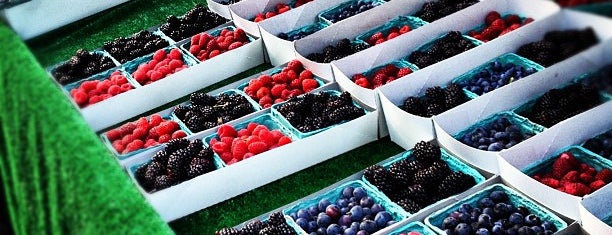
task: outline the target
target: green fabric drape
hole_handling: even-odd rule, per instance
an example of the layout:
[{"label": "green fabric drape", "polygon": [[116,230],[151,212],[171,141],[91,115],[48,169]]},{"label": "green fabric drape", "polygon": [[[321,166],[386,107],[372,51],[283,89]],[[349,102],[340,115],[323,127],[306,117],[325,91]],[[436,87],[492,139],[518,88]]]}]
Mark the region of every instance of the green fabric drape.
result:
[{"label": "green fabric drape", "polygon": [[74,107],[49,77],[20,39],[6,26],[0,23],[0,115],[0,172],[11,222],[15,234],[172,234],[171,230],[147,203],[134,186],[127,175],[113,158]]}]

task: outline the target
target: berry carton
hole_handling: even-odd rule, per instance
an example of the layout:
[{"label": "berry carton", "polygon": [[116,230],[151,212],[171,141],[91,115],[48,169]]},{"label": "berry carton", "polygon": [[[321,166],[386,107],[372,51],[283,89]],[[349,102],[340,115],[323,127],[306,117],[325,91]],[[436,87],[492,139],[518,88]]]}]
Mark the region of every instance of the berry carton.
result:
[{"label": "berry carton", "polygon": [[257,37],[261,37],[258,24],[269,19],[291,11],[292,10],[302,6],[312,0],[308,1],[300,0],[301,1],[291,0],[272,0],[268,1],[250,0],[244,0],[229,7],[233,19],[236,26],[242,28],[251,35],[256,35]]},{"label": "berry carton", "polygon": [[[201,33],[193,36],[188,40],[183,41],[182,43],[178,45],[181,49],[188,52],[187,54],[196,61],[202,62],[232,50],[238,49],[240,47],[244,46],[256,40],[248,34],[246,34],[244,30],[235,27],[231,25],[224,25],[223,27],[219,27],[214,30]],[[232,45],[237,42],[241,43],[236,47]],[[206,53],[204,57],[200,57],[202,52]],[[212,55],[213,51],[217,51],[216,55]],[[219,42],[222,37],[224,42]],[[222,43],[227,43],[226,45],[222,45]],[[215,44],[210,42],[215,41]]]},{"label": "berry carton", "polygon": [[417,232],[418,234],[425,235],[432,235],[436,234],[436,233],[424,224],[418,221],[416,221],[407,224],[401,227],[394,230],[393,232],[389,233],[389,235],[397,235],[404,234],[413,235],[409,233],[411,232]]},{"label": "berry carton", "polygon": [[[471,188],[475,188],[479,185],[484,183],[486,179],[476,170],[458,159],[445,150],[440,147],[441,153],[441,160],[445,162],[449,167],[452,172],[461,172],[475,179],[476,185]],[[460,195],[463,193],[459,193],[456,195],[452,196],[443,199],[437,202],[427,205],[415,213],[411,213],[406,211],[402,209],[403,212],[409,216],[423,212],[431,211],[433,207],[434,209],[442,205],[446,205],[457,198],[462,198],[457,195]],[[389,169],[393,164],[405,159],[414,160],[413,153],[412,155],[413,150],[408,150],[399,157],[386,162],[381,165],[386,169]],[[361,177],[365,184],[374,189],[379,193],[385,195],[375,186],[364,177]],[[471,189],[469,189],[465,192],[471,192]]]},{"label": "berry carton", "polygon": [[[407,16],[399,16],[382,25],[376,27],[356,37],[357,40],[360,40],[373,46],[377,43],[371,40],[373,35],[380,33],[386,38],[388,38],[390,34],[390,31],[395,30],[399,30],[400,34],[409,32],[423,26],[428,23],[417,17]],[[401,29],[407,25],[409,31],[405,32],[401,32]]]},{"label": "berry carton", "polygon": [[582,226],[584,230],[590,234],[612,234],[612,196],[612,186],[608,185],[600,190],[584,197],[580,203],[579,210]]},{"label": "berry carton", "polygon": [[[76,77],[78,76],[70,76],[70,79],[64,80],[60,77],[56,77],[58,70],[63,66],[72,66],[70,59],[48,67],[46,69],[49,74],[53,79],[59,86],[63,86],[94,76],[98,75],[103,74],[109,70],[114,68],[121,64],[113,58],[109,53],[105,51],[101,48],[99,48],[90,52],[82,50],[78,50],[76,55],[73,55],[81,60],[82,57],[80,53],[84,52],[90,55],[94,55],[101,58],[93,61],[88,61],[89,63],[94,62],[96,63],[98,67],[93,67],[93,74],[86,76]],[[111,61],[113,65],[105,65],[101,62],[106,62]],[[107,67],[105,68],[100,68],[99,66]]]},{"label": "berry carton", "polygon": [[477,208],[481,199],[489,196],[493,191],[500,191],[507,195],[508,201],[514,208],[523,207],[527,208],[530,213],[540,218],[542,222],[547,221],[551,222],[556,227],[556,231],[561,231],[567,227],[567,223],[546,208],[532,201],[524,195],[502,184],[494,184],[441,210],[437,211],[425,218],[425,224],[427,225],[439,234],[444,234],[443,227],[443,223],[444,219],[454,212],[462,209],[462,205],[468,204],[473,208]]},{"label": "berry carton", "polygon": [[[535,200],[565,216],[572,219],[579,219],[579,204],[583,197],[575,196],[545,185],[531,176],[538,171],[547,169],[563,151],[567,150],[582,162],[589,164],[596,170],[600,170],[604,167],[610,168],[610,160],[605,159],[589,151],[576,146],[604,130],[609,129],[612,125],[612,120],[606,118],[612,107],[612,102],[607,103],[566,120],[559,125],[554,126],[506,151],[499,152],[500,158],[498,162],[499,172],[509,184],[521,191]],[[557,163],[559,167],[563,163]],[[568,182],[573,179],[567,178]],[[604,188],[611,186],[607,184]],[[550,181],[546,183],[552,185]]]},{"label": "berry carton", "polygon": [[331,25],[348,18],[352,17],[370,9],[376,7],[383,5],[386,2],[382,0],[350,0],[324,11],[319,14],[319,18],[323,21]]},{"label": "berry carton", "polygon": [[[452,31],[438,36],[437,38],[419,46],[418,48],[406,56],[404,60],[414,64],[417,68],[422,69],[440,62],[436,62],[430,65],[420,65],[415,62],[412,62],[413,54],[420,52],[425,53],[429,52],[432,47],[439,43],[447,38],[452,37],[449,35],[460,33],[457,31]],[[449,55],[443,55],[444,59],[442,61],[446,60],[475,48],[484,43],[476,39],[466,35],[461,34],[461,39],[466,40],[471,44],[472,47],[466,50],[461,51],[457,54],[452,55],[448,56]],[[441,53],[436,53],[439,54]]]},{"label": "berry carton", "polygon": [[[153,53],[133,60],[123,65],[125,71],[131,74],[132,78],[136,80],[141,86],[149,85],[149,84],[163,79],[181,71],[189,67],[191,67],[197,64],[192,58],[186,55],[183,51],[176,47],[172,46],[157,51]],[[173,60],[179,61],[179,63],[174,64]],[[149,75],[149,71],[153,71]]]},{"label": "berry carton", "polygon": [[[92,105],[133,89],[140,86],[129,74],[117,66],[116,68],[97,74],[85,79],[64,86],[64,91],[68,93],[77,106],[84,109]],[[107,84],[99,84],[101,83],[109,83]],[[93,98],[96,96],[100,96],[97,98]]]}]

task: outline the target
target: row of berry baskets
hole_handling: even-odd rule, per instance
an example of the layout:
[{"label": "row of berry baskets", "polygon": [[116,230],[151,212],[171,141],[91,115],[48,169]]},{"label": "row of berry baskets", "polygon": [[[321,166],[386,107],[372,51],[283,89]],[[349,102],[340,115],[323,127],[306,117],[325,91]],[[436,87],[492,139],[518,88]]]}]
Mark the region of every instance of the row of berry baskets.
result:
[{"label": "row of berry baskets", "polygon": [[[529,101],[581,74],[602,67],[597,64],[584,65],[585,57],[606,59],[606,41],[584,53],[553,65],[543,66],[516,54],[506,54],[489,62],[505,52],[510,52],[529,40],[540,40],[542,33],[534,33],[539,27],[521,27],[515,31],[535,35],[528,39],[518,34],[509,34],[500,39],[478,45],[476,50],[471,50],[431,66],[425,59],[418,60],[421,65],[410,64],[409,49],[398,44],[421,45],[416,51],[426,51],[437,45],[431,39],[477,42],[468,36],[455,33],[442,34],[435,26],[425,25],[416,30],[429,37],[407,35],[388,37],[387,43],[378,43],[370,50],[338,58],[332,63],[317,63],[300,57],[298,45],[301,41],[313,44],[318,41],[298,40],[295,44],[300,59],[234,83],[208,94],[190,94],[190,101],[102,134],[109,147],[128,168],[149,200],[165,219],[173,219],[224,200],[378,138],[379,115],[382,110],[393,141],[408,149],[421,140],[432,140],[436,135],[438,143],[485,174],[493,173],[508,177],[513,175],[499,166],[499,150],[509,147],[508,154],[519,153],[536,140],[544,142],[558,129],[577,123],[590,130],[581,132],[580,138],[554,142],[563,146],[576,145],[610,127],[605,117],[610,102],[559,124],[548,125],[549,129],[518,116],[526,108],[518,108],[516,112],[504,112]],[[198,46],[208,44],[215,35],[236,38],[246,35],[232,27],[211,31],[210,37],[199,34],[162,50],[136,60],[151,61],[156,64],[129,62],[104,74],[120,88],[126,83],[136,86],[142,73],[149,78],[163,66],[173,67],[182,58],[184,64],[202,63],[213,52]],[[598,20],[566,12],[550,17],[534,16],[536,25],[552,30],[565,29],[554,24],[569,23],[566,28],[583,27],[579,22],[591,22],[601,41],[607,37]],[[489,1],[464,10],[478,16],[496,9],[508,14],[493,16],[506,21],[512,14],[532,16],[512,8],[512,4],[499,8]],[[429,101],[438,100],[449,106],[448,111],[427,107],[424,113],[411,114],[406,104],[423,103],[423,94]],[[240,178],[230,186],[217,179],[237,176],[245,170],[273,169],[279,172],[262,172],[257,180]],[[326,36],[342,29],[338,34],[355,31],[342,28],[358,23],[353,16],[312,35]],[[384,74],[394,85],[367,86],[357,81],[372,74]],[[111,85],[81,81],[80,90],[110,90]],[[577,177],[590,171],[589,192],[602,192],[600,183],[590,184],[597,181],[589,168],[579,170]],[[597,161],[591,167],[598,171],[611,166],[597,154],[586,154]],[[579,219],[573,207],[568,213],[558,206],[546,204],[554,210],[573,219]],[[438,21],[470,21],[469,17],[454,14]],[[604,119],[590,126],[586,116],[600,113]],[[557,184],[557,188],[578,193],[577,181],[571,187]],[[403,201],[405,211],[425,202]],[[503,81],[493,86],[484,77],[498,76]],[[462,105],[454,99],[445,99],[463,96],[473,100]],[[596,105],[606,101],[606,93],[599,90]],[[442,75],[434,73],[442,67],[455,69]],[[363,63],[365,57],[378,57],[377,63]],[[415,188],[410,193],[421,194],[432,188]],[[511,99],[521,91],[530,91],[529,95],[517,96],[523,100]],[[459,117],[466,124],[453,126],[454,117]],[[518,189],[533,198],[538,196],[525,188]],[[461,24],[460,31],[475,28],[469,24]],[[538,176],[538,181],[555,182],[543,175]],[[555,79],[551,74],[568,74],[563,79]],[[479,117],[467,117],[461,113],[480,113]],[[580,196],[568,199],[577,207]],[[381,34],[391,34],[381,22]],[[211,195],[208,189],[228,189]],[[259,24],[262,25],[285,16],[280,15]],[[352,96],[339,94],[338,90],[348,90]],[[420,177],[440,178],[423,172]],[[182,200],[183,206],[167,206]],[[354,108],[365,107],[358,116]],[[325,70],[333,70],[333,76],[326,76]],[[566,92],[584,92],[574,87]],[[501,104],[491,109],[486,103]],[[269,59],[275,56],[267,46]],[[343,139],[342,147],[338,146],[336,139]],[[308,150],[319,145],[320,152]],[[380,96],[380,103],[369,100]],[[535,188],[542,189],[544,185],[537,183]],[[539,157],[553,156],[544,152]],[[579,110],[566,117],[571,117],[583,110]],[[386,3],[376,8],[384,10]],[[465,69],[453,65],[460,63]],[[286,156],[299,156],[288,160]],[[388,192],[390,198],[398,196]],[[196,195],[209,195],[206,199]],[[447,85],[451,80],[456,86]],[[139,68],[148,71],[138,73]]]}]

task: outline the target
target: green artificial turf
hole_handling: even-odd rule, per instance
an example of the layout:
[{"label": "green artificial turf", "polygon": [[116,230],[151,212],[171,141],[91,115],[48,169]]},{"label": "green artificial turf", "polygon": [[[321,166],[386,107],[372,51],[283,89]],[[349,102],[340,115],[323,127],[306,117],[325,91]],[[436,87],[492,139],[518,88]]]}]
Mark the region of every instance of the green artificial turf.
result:
[{"label": "green artificial turf", "polygon": [[[213,234],[217,229],[234,226],[252,218],[292,202],[330,185],[359,171],[368,166],[401,152],[402,148],[391,142],[389,138],[384,138],[279,180],[239,196],[182,218],[170,223],[171,228],[178,234]],[[91,50],[102,46],[104,42],[112,40],[117,37],[125,36],[161,23],[168,14],[182,15],[199,1],[173,1],[169,0],[153,1],[134,0],[113,9],[103,12],[27,42],[30,47],[42,65],[46,67],[67,60],[79,47]],[[269,64],[264,64],[239,74],[222,82],[200,90],[206,92],[271,67]],[[186,96],[171,103],[149,112],[155,112],[183,101]]]}]

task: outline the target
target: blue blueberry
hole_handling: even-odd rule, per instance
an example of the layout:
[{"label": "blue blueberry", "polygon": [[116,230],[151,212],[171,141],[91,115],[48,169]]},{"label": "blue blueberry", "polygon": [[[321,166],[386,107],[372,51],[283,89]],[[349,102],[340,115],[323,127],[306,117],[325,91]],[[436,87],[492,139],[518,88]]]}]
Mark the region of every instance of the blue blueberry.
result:
[{"label": "blue blueberry", "polygon": [[371,209],[367,207],[363,207],[363,214],[366,216],[371,215],[375,215],[375,213],[372,213]]},{"label": "blue blueberry", "polygon": [[486,214],[481,214],[478,218],[478,226],[482,228],[483,227],[491,227],[493,226],[493,222],[491,216]]},{"label": "blue blueberry", "polygon": [[384,210],[382,206],[380,204],[376,203],[375,204],[374,203],[370,209],[371,213],[375,214],[383,210]]},{"label": "blue blueberry", "polygon": [[469,235],[472,233],[472,229],[471,225],[469,225],[465,223],[460,223],[455,227],[454,232],[455,234],[460,235]]},{"label": "blue blueberry", "polygon": [[350,226],[350,228],[351,228],[355,231],[359,231],[359,228],[360,222],[352,222]]},{"label": "blue blueberry", "polygon": [[522,227],[518,229],[518,233],[521,235],[536,235],[536,233],[528,226],[522,226]]},{"label": "blue blueberry", "polygon": [[556,232],[557,230],[556,226],[553,223],[549,221],[544,221],[541,225],[541,227],[545,230],[549,230],[553,232]]},{"label": "blue blueberry", "polygon": [[348,186],[343,189],[342,194],[343,198],[346,198],[347,199],[354,195],[353,194],[354,188],[350,186]]},{"label": "blue blueberry", "polygon": [[324,211],[325,211],[325,209],[332,203],[327,199],[321,199],[318,204],[318,208],[319,212]]},{"label": "blue blueberry", "polygon": [[464,223],[471,223],[474,221],[471,219],[471,215],[467,213],[462,213],[457,219],[459,222]]},{"label": "blue blueberry", "polygon": [[391,215],[387,212],[386,211],[382,211],[378,213],[377,213],[374,219],[378,228],[383,228],[386,226],[387,222],[391,221],[393,219]]},{"label": "blue blueberry", "polygon": [[356,231],[352,228],[347,228],[346,230],[345,228],[343,235],[356,235]]},{"label": "blue blueberry", "polygon": [[322,227],[318,228],[316,232],[317,234],[318,235],[327,235],[327,231],[326,227]]},{"label": "blue blueberry", "polygon": [[347,207],[348,205],[348,200],[344,199],[341,199],[337,200],[336,204],[340,207]]},{"label": "blue blueberry", "polygon": [[521,225],[523,222],[523,215],[519,214],[521,213],[513,213],[509,216],[509,220],[510,224],[515,225]]},{"label": "blue blueberry", "polygon": [[447,217],[443,220],[442,227],[445,229],[453,229],[460,223],[453,217]]},{"label": "blue blueberry", "polygon": [[470,204],[464,203],[466,204],[462,204],[459,208],[458,211],[462,213],[471,213],[471,212],[473,208]]},{"label": "blue blueberry", "polygon": [[325,228],[331,224],[331,217],[330,217],[326,214],[323,212],[322,212],[318,215],[317,220],[317,225],[320,227]]},{"label": "blue blueberry", "polygon": [[497,235],[502,235],[504,232],[503,227],[500,225],[494,225],[491,230],[491,233]]},{"label": "blue blueberry", "polygon": [[374,203],[374,201],[372,197],[367,196],[360,198],[360,205],[363,207],[371,207]]},{"label": "blue blueberry", "polygon": [[299,219],[295,220],[296,224],[306,231],[309,231],[308,222],[308,220],[304,218],[297,218]]},{"label": "blue blueberry", "polygon": [[361,206],[355,206],[350,209],[349,214],[351,218],[352,221],[360,221],[362,220],[364,216],[363,209]]},{"label": "blue blueberry", "polygon": [[309,221],[308,224],[308,230],[306,231],[316,232],[317,228],[318,230],[318,226],[316,222],[317,221],[312,220],[313,221]]},{"label": "blue blueberry", "polygon": [[389,220],[391,221],[388,221],[385,227],[391,226],[392,225],[398,222],[394,220]]},{"label": "blue blueberry", "polygon": [[332,224],[327,227],[327,231],[326,231],[328,235],[335,235],[342,234],[343,232],[342,228],[337,224]]},{"label": "blue blueberry", "polygon": [[356,235],[369,235],[369,233],[368,232],[364,230],[361,230],[357,232]]},{"label": "blue blueberry", "polygon": [[495,215],[500,218],[504,218],[509,216],[508,215],[512,212],[510,212],[508,210],[507,204],[503,203],[497,203],[494,208]]},{"label": "blue blueberry", "polygon": [[308,210],[301,209],[299,210],[298,210],[297,214],[297,218],[302,218],[307,219],[311,217],[311,215]]},{"label": "blue blueberry", "polygon": [[355,200],[359,200],[363,197],[367,195],[367,193],[362,187],[358,187],[356,188],[355,188],[353,192],[353,196],[355,197]]},{"label": "blue blueberry", "polygon": [[491,234],[488,229],[484,228],[480,228],[476,231],[476,235],[489,235]]},{"label": "blue blueberry", "polygon": [[486,198],[482,198],[479,202],[479,207],[483,208],[484,207],[493,207],[495,204],[493,200],[491,198],[485,197]]},{"label": "blue blueberry", "polygon": [[342,215],[338,220],[338,225],[343,226],[350,226],[352,222],[352,219],[350,215]]},{"label": "blue blueberry", "polygon": [[537,216],[533,214],[530,214],[525,217],[525,224],[529,226],[539,226],[541,223],[540,218]]},{"label": "blue blueberry", "polygon": [[494,211],[493,208],[489,207],[485,208],[484,207],[482,214],[486,214],[492,216],[494,215]]},{"label": "blue blueberry", "polygon": [[343,214],[343,215],[348,213],[349,211],[349,207],[344,207],[340,208],[340,213]]},{"label": "blue blueberry", "polygon": [[376,230],[377,232],[377,225],[374,221],[370,220],[365,220],[360,223],[360,230],[364,230],[369,233],[374,233]]},{"label": "blue blueberry", "polygon": [[312,206],[308,208],[308,213],[311,215],[309,216],[314,216],[318,215],[319,211],[317,207],[318,206]]}]

